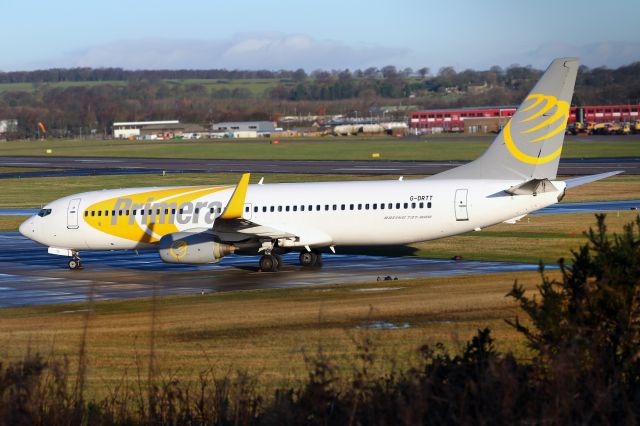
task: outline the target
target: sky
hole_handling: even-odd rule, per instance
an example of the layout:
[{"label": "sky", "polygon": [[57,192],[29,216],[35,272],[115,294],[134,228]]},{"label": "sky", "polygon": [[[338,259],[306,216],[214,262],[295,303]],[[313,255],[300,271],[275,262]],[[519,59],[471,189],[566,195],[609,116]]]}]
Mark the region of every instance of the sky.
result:
[{"label": "sky", "polygon": [[452,66],[456,69],[486,69],[492,66],[529,65],[542,70],[557,56],[577,56],[588,67],[606,66],[612,68],[640,60],[640,0],[579,1],[557,0],[520,1],[488,0],[419,1],[337,0],[312,1],[268,0],[223,1],[215,0],[140,0],[97,2],[86,0],[3,0],[0,9],[2,15],[0,71],[30,70],[57,67],[121,67],[127,69],[205,69],[216,68],[239,69],[362,69],[392,65],[402,69],[428,67],[433,74],[441,67]]}]

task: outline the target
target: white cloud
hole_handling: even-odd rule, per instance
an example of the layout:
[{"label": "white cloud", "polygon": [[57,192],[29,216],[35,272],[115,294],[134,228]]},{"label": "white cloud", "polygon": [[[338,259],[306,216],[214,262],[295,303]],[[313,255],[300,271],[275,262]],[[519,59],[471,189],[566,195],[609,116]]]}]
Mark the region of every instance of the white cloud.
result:
[{"label": "white cloud", "polygon": [[133,40],[123,40],[90,47],[67,53],[61,57],[31,65],[28,68],[65,67],[119,67],[130,69],[226,68],[231,69],[296,69],[301,67],[308,70],[325,69],[361,68],[392,63],[406,55],[408,49],[370,45],[352,46],[339,42],[328,40],[317,40],[303,34],[256,33],[254,34],[239,34],[225,40],[174,40],[154,38]]}]

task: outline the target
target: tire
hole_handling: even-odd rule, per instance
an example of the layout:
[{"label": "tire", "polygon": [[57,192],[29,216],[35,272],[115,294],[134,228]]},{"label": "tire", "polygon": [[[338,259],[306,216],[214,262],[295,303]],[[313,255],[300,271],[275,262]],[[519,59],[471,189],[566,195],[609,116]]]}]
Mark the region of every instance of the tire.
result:
[{"label": "tire", "polygon": [[299,261],[302,267],[309,267],[314,266],[317,262],[317,256],[315,253],[311,252],[305,252],[300,252]]},{"label": "tire", "polygon": [[274,256],[270,255],[265,255],[260,258],[259,264],[261,271],[266,272],[276,272],[277,270],[277,260]]},{"label": "tire", "polygon": [[80,268],[80,261],[77,259],[70,259],[68,263],[69,269],[74,270],[76,270]]}]

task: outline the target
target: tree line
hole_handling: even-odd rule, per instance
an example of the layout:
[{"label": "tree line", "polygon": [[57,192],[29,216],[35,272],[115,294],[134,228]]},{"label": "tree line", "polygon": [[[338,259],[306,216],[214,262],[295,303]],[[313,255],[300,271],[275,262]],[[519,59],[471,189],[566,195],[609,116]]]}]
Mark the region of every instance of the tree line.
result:
[{"label": "tree line", "polygon": [[[390,65],[380,68],[371,67],[364,70],[314,71],[308,74],[302,68],[294,71],[184,70],[154,70],[130,71],[117,68],[92,69],[86,68],[41,70],[37,71],[0,73],[0,83],[31,83],[30,88],[20,90],[8,88],[0,92],[0,119],[18,118],[18,128],[12,138],[35,138],[38,121],[45,123],[51,136],[68,137],[91,134],[108,135],[113,122],[170,119],[206,124],[216,121],[237,120],[277,120],[284,115],[316,115],[335,114],[368,116],[371,107],[409,105],[418,109],[518,104],[542,74],[542,70],[514,65],[505,69],[495,66],[483,71],[469,70],[458,72],[451,67],[443,67],[433,74],[427,66],[416,70],[410,68],[400,69]],[[577,105],[620,104],[640,104],[640,61],[617,69],[580,67],[573,103]],[[249,79],[261,79],[269,88],[260,92],[230,83]],[[400,111],[386,118],[406,120],[406,111]],[[52,85],[61,82],[84,82],[88,84]],[[214,79],[216,84],[206,85],[201,80]]]}]

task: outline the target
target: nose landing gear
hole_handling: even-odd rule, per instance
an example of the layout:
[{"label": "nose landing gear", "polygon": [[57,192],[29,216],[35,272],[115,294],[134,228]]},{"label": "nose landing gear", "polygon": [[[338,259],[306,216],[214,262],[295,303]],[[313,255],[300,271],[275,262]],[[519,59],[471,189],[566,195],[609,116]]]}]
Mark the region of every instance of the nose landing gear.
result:
[{"label": "nose landing gear", "polygon": [[77,270],[82,268],[81,260],[80,259],[77,253],[75,253],[69,261],[68,264],[70,270]]}]

